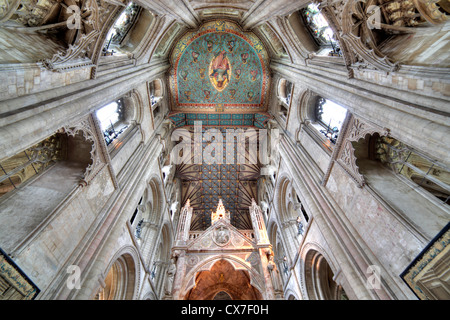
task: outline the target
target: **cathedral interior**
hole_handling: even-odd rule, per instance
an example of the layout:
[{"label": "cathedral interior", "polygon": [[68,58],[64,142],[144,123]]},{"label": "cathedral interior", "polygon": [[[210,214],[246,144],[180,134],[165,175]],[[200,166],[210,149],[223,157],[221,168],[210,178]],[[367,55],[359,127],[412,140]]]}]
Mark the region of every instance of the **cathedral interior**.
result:
[{"label": "cathedral interior", "polygon": [[450,300],[450,18],[449,0],[75,0],[0,0],[0,300]]}]

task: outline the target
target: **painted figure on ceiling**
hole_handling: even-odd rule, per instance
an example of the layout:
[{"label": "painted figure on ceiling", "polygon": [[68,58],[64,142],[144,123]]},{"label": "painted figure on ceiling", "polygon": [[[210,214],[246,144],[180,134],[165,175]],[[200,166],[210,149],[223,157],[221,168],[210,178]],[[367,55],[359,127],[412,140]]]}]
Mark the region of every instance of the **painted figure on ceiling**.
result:
[{"label": "painted figure on ceiling", "polygon": [[210,67],[210,78],[213,85],[218,91],[223,91],[230,81],[231,67],[225,51],[220,51],[211,62]]}]

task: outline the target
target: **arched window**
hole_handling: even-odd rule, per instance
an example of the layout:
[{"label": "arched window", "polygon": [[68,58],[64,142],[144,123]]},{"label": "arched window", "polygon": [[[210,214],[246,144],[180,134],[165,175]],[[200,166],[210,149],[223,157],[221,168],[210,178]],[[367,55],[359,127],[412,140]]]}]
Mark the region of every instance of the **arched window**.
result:
[{"label": "arched window", "polygon": [[320,253],[314,250],[309,250],[306,255],[305,260],[305,278],[307,293],[310,300],[349,300],[343,288],[333,280],[333,272],[325,257]]},{"label": "arched window", "polygon": [[292,183],[289,179],[284,177],[280,182],[277,190],[276,199],[276,209],[281,223],[280,228],[283,235],[286,241],[286,254],[290,257],[294,257],[297,251],[298,245],[300,245],[301,238],[304,234],[309,220],[309,215],[307,220],[304,216],[302,210],[302,205],[298,201],[297,195]]},{"label": "arched window", "polygon": [[103,46],[102,55],[105,56],[109,56],[117,54],[126,54],[129,49],[126,44],[128,38],[129,31],[131,30],[137,19],[141,8],[136,4],[131,1],[120,15],[115,22],[113,26],[109,31]]},{"label": "arched window", "polygon": [[151,108],[153,117],[153,122],[155,126],[163,119],[164,114],[162,105],[161,101],[164,93],[163,90],[163,83],[161,79],[156,79],[148,83],[148,89],[149,99],[151,104]]},{"label": "arched window", "polygon": [[332,30],[327,21],[321,12],[320,13],[319,5],[312,3],[305,8],[301,10],[301,15],[303,19],[305,24],[316,43],[320,48],[316,54],[319,55],[340,56],[341,54],[338,42]]},{"label": "arched window", "polygon": [[291,97],[293,85],[291,82],[285,79],[281,79],[279,80],[278,89],[278,96],[280,99],[281,100],[287,104],[285,105],[289,105],[289,104]]},{"label": "arched window", "polygon": [[295,191],[293,191],[293,197],[294,207],[296,211],[297,217],[297,221],[296,219],[298,231],[297,235],[304,235],[305,231],[310,219],[308,214],[305,208],[301,202],[299,197],[295,193]]},{"label": "arched window", "polygon": [[331,143],[335,144],[339,135],[341,128],[347,114],[347,110],[343,107],[327,99],[321,98],[323,97],[318,97],[315,107],[315,121],[313,125],[319,132],[323,134],[325,138],[329,140]]},{"label": "arched window", "polygon": [[149,89],[151,104],[153,107],[163,96],[163,84],[161,80],[160,79],[156,79],[149,83]]},{"label": "arched window", "polygon": [[119,99],[115,101],[110,103],[96,111],[96,115],[99,121],[100,127],[102,131],[107,145],[111,144],[117,138],[125,131],[128,126],[125,122],[124,111],[124,104],[123,99]]},{"label": "arched window", "polygon": [[279,117],[282,121],[286,121],[288,116],[291,98],[292,97],[293,85],[291,82],[285,79],[280,79],[278,82],[277,92],[277,96],[279,100],[278,103],[278,109],[275,111],[277,112]]},{"label": "arched window", "polygon": [[131,255],[127,254],[119,257],[112,265],[107,274],[105,280],[104,278],[105,287],[99,290],[99,291],[93,300],[133,300],[136,275],[136,269],[134,261]]}]

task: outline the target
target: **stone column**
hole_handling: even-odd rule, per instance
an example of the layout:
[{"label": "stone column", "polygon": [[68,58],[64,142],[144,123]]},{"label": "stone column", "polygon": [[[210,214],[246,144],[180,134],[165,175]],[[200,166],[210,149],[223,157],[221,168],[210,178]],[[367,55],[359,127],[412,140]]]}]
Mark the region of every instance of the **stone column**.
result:
[{"label": "stone column", "polygon": [[275,292],[276,282],[274,286],[273,277],[271,271],[273,266],[270,262],[270,256],[274,254],[270,245],[266,245],[260,246],[258,250],[260,255],[261,263],[263,274],[265,285],[265,291],[263,294],[263,298],[267,300],[281,299],[280,292]]},{"label": "stone column", "polygon": [[180,300],[184,298],[180,296],[183,282],[186,272],[186,248],[182,248],[180,247],[175,249],[173,252],[173,257],[175,257],[176,261],[176,270],[173,282],[172,293],[172,298],[175,300]]}]

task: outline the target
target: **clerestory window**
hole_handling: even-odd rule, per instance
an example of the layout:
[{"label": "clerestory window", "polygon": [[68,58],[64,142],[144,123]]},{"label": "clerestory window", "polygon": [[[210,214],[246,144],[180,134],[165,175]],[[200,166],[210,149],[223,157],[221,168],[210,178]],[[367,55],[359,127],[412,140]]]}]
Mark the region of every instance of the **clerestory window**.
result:
[{"label": "clerestory window", "polygon": [[124,103],[122,99],[120,99],[111,103],[110,103],[96,111],[96,114],[107,145],[109,145],[123,133],[128,126],[124,122]]},{"label": "clerestory window", "polygon": [[317,100],[315,108],[315,113],[316,123],[313,124],[318,131],[322,133],[325,137],[327,139],[334,144],[336,143],[338,136],[347,113],[347,110],[343,107],[327,99],[320,97]]},{"label": "clerestory window", "polygon": [[113,27],[108,32],[105,42],[103,46],[102,54],[105,56],[111,56],[117,53],[124,53],[127,51],[122,48],[124,40],[136,21],[140,10],[139,6],[132,2],[130,2],[114,23]]},{"label": "clerestory window", "polygon": [[305,8],[301,10],[301,14],[304,20],[304,22],[308,27],[310,33],[314,39],[317,44],[320,48],[316,55],[341,56],[341,53],[338,41],[327,21],[321,12],[318,4],[311,3]]}]

